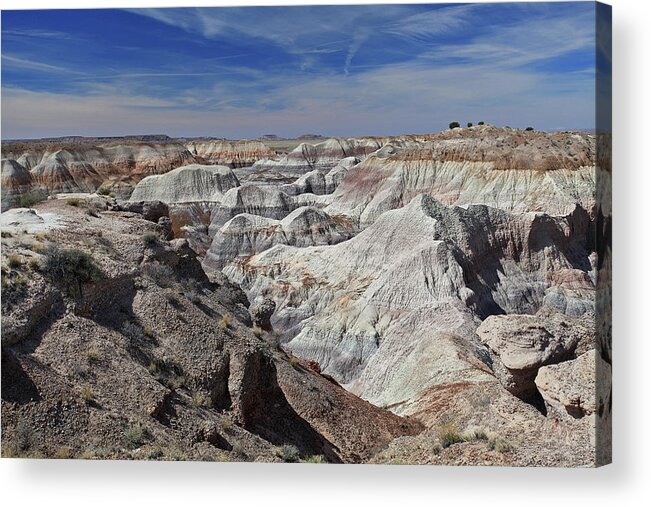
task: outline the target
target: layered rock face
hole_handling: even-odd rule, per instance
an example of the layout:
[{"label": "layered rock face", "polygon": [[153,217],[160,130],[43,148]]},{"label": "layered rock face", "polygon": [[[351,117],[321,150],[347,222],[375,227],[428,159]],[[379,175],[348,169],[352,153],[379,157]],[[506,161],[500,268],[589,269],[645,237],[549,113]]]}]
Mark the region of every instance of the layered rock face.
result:
[{"label": "layered rock face", "polygon": [[[595,354],[595,312],[601,303],[594,298],[605,268],[597,238],[609,225],[609,210],[602,209],[596,196],[595,137],[584,133],[540,133],[481,126],[426,135],[385,138],[335,139],[314,145],[304,144],[286,155],[259,160],[252,167],[234,166],[244,184],[224,187],[225,173],[214,181],[203,170],[177,171],[143,180],[134,193],[133,201],[161,200],[168,203],[170,229],[203,257],[202,265],[211,280],[241,287],[252,305],[251,316],[258,332],[268,333],[293,360],[362,399],[425,425],[422,434],[400,436],[381,451],[363,458],[373,462],[472,463],[573,466],[595,464],[594,418],[611,410],[607,387],[595,392],[595,369],[601,371],[603,383],[608,381],[609,353]],[[251,396],[253,405],[263,406],[261,399],[276,399],[275,382],[265,373],[259,377],[273,388]],[[288,400],[303,393],[289,376],[277,382]],[[446,447],[444,435],[462,432],[467,442]],[[250,414],[241,420],[263,418],[258,410],[238,409]],[[247,371],[267,371],[256,358]]]},{"label": "layered rock face", "polygon": [[595,204],[594,136],[574,134],[544,134],[516,133],[490,127],[477,127],[477,130],[463,136],[453,132],[420,143],[418,147],[397,148],[395,143],[372,155],[349,171],[332,198],[331,210],[337,213],[347,212],[357,219],[362,227],[366,227],[385,211],[403,206],[418,194],[426,193],[447,204],[465,205],[481,203],[514,212],[539,211],[554,215],[567,215],[578,204],[594,216]]},{"label": "layered rock face", "polygon": [[372,138],[344,139],[337,138],[314,144],[303,143],[286,155],[277,160],[267,159],[260,160],[253,165],[252,169],[256,171],[274,172],[283,174],[298,175],[315,170],[324,173],[329,171],[344,159],[350,157],[363,158],[382,147],[383,140]]},{"label": "layered rock face", "polygon": [[16,161],[11,159],[2,159],[1,185],[2,189],[2,212],[18,204],[22,195],[25,195],[32,191],[33,179],[31,174],[28,169]]},{"label": "layered rock face", "polygon": [[28,189],[19,191],[24,193],[33,189],[43,193],[92,192],[102,187],[127,195],[133,186],[146,176],[163,174],[181,166],[196,164],[208,164],[237,168],[251,166],[260,158],[275,156],[275,151],[258,141],[224,141],[216,140],[192,141],[185,144],[179,142],[153,143],[131,142],[95,143],[90,140],[85,143],[40,143],[36,141],[10,144],[3,147],[3,158],[21,166],[31,173],[32,180]]},{"label": "layered rock face", "polygon": [[215,235],[204,259],[204,265],[209,269],[221,269],[236,258],[246,258],[268,249],[276,245],[288,245],[300,247],[335,244],[350,238],[356,233],[351,221],[343,217],[332,217],[318,208],[310,207],[299,207],[281,220],[277,220],[247,213],[238,214],[223,225]]},{"label": "layered rock face", "polygon": [[456,340],[466,341],[477,361],[486,360],[474,332],[480,319],[494,313],[534,312],[542,306],[546,291],[552,287],[551,273],[560,270],[572,270],[579,266],[589,269],[588,252],[572,240],[569,224],[573,218],[556,218],[534,213],[516,215],[484,206],[472,206],[467,209],[447,206],[427,196],[419,196],[404,208],[385,213],[371,226],[350,240],[334,246],[297,249],[278,245],[260,254],[226,267],[225,273],[250,293],[271,295],[278,305],[273,326],[284,331],[289,339],[285,346],[297,355],[318,361],[324,371],[374,403],[391,405],[416,396],[424,387],[452,379],[467,379],[466,363],[441,352],[447,342],[452,352]]},{"label": "layered rock face", "polygon": [[239,186],[239,181],[230,168],[223,166],[216,166],[196,165],[192,164],[175,169],[163,175],[150,176],[144,179],[137,184],[130,198],[131,201],[159,201],[167,203],[172,203],[202,201],[219,201],[228,190]]},{"label": "layered rock face", "polygon": [[195,162],[194,158],[183,146],[174,144],[164,145],[123,145],[87,148],[76,150],[60,150],[44,153],[38,164],[31,169],[36,184],[51,192],[64,192],[93,191],[103,185],[110,186],[122,184],[133,184],[148,175],[164,173],[176,167]]},{"label": "layered rock face", "polygon": [[[50,457],[81,457],[89,459],[185,459],[231,461],[267,461],[300,460],[315,456],[325,462],[360,462],[397,436],[419,433],[421,425],[380,409],[360,399],[270,345],[271,335],[253,330],[247,300],[241,290],[224,279],[210,282],[185,240],[146,242],[143,236],[159,231],[159,226],[135,212],[102,211],[89,216],[82,207],[71,207],[60,201],[49,201],[30,211],[11,210],[12,234],[7,234],[3,223],[3,267],[9,254],[21,260],[3,269],[2,326],[2,410],[3,456]],[[260,307],[252,313],[259,324],[270,311]],[[66,268],[62,277],[52,264],[54,256]],[[88,257],[83,265],[76,264],[80,247]],[[28,248],[35,241],[42,242],[40,254]],[[106,198],[106,209],[113,204]]]},{"label": "layered rock face", "polygon": [[202,141],[198,140],[187,143],[186,146],[192,155],[210,163],[235,168],[251,166],[257,161],[264,158],[271,158],[275,156],[275,151],[259,141],[218,141],[210,140]]}]

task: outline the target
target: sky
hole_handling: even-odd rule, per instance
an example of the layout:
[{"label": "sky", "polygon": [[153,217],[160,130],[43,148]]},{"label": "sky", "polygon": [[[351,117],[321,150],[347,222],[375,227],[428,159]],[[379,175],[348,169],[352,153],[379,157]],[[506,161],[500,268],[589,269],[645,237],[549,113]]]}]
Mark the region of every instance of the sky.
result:
[{"label": "sky", "polygon": [[452,121],[496,124],[550,130],[594,127],[595,9],[593,2],[554,3],[448,4],[277,7],[2,11],[2,139],[78,135],[98,136],[160,133],[175,136],[211,136],[231,138],[254,138],[268,133],[288,137],[311,133],[333,136],[390,135],[441,131]]}]

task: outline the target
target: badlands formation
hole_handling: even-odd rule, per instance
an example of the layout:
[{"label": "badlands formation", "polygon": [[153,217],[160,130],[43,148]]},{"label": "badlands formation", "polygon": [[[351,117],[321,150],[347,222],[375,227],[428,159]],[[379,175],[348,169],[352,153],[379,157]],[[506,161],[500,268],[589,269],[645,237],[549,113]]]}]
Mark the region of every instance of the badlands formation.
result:
[{"label": "badlands formation", "polygon": [[[331,139],[278,154],[261,142],[199,142],[64,149],[51,153],[3,151],[3,210],[15,206],[28,191],[51,195],[32,209],[18,208],[3,212],[3,432],[19,439],[23,426],[31,428],[33,445],[22,452],[92,454],[100,446],[109,456],[169,459],[177,452],[190,459],[322,460],[341,462],[594,466],[609,461],[609,442],[601,439],[610,420],[610,351],[606,331],[598,328],[596,305],[605,307],[610,253],[601,240],[611,215],[597,197],[596,188],[606,173],[595,166],[596,142],[594,135],[577,132],[543,133],[480,126],[428,135]],[[48,275],[55,245],[87,251],[99,271],[68,287]],[[47,429],[54,406],[60,411],[57,433]],[[148,435],[133,444],[133,427]],[[110,382],[114,371],[120,371],[121,387]],[[99,188],[110,189],[116,196],[96,194]]]}]

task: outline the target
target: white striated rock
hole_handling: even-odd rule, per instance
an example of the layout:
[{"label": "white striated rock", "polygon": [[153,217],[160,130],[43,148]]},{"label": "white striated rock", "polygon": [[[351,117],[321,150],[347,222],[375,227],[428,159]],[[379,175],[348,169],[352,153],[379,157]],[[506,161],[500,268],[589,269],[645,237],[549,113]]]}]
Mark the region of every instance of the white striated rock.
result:
[{"label": "white striated rock", "polygon": [[[403,208],[385,212],[369,227],[350,240],[332,246],[297,248],[279,244],[259,254],[227,265],[223,271],[252,295],[265,294],[278,304],[273,320],[274,328],[285,334],[287,348],[298,356],[318,361],[322,370],[373,403],[399,403],[416,396],[425,388],[438,383],[483,378],[488,375],[490,360],[475,334],[480,317],[491,313],[535,311],[542,306],[551,273],[572,267],[588,258],[588,253],[576,248],[569,237],[569,223],[584,215],[555,219],[539,213],[512,214],[484,206],[471,206],[467,209],[447,206],[427,196],[419,196]],[[466,350],[460,360],[458,350]]]},{"label": "white striated rock", "polygon": [[238,257],[242,258],[249,257],[279,244],[303,247],[335,244],[350,238],[355,232],[352,222],[343,217],[331,217],[323,211],[313,207],[299,207],[281,220],[272,219],[246,213],[240,214],[230,220],[216,233],[204,260],[204,266],[208,269],[221,269],[229,262]]},{"label": "white striated rock", "polygon": [[159,201],[167,203],[194,202],[199,201],[219,201],[227,191],[240,185],[232,169],[222,166],[193,165],[181,167],[162,175],[149,176],[137,184],[129,200],[133,202],[144,201]]},{"label": "white striated rock", "polygon": [[250,166],[260,159],[265,158],[273,157],[276,152],[259,141],[246,140],[236,141],[214,140],[197,140],[186,143],[186,146],[193,155],[214,164],[222,165],[233,168],[237,168]]}]

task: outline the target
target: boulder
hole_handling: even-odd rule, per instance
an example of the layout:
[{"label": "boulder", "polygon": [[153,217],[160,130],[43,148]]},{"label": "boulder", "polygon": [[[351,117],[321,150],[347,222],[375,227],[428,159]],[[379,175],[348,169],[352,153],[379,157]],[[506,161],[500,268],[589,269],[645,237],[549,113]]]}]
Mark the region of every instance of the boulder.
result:
[{"label": "boulder", "polygon": [[255,300],[249,309],[253,322],[257,326],[266,331],[272,331],[271,318],[276,308],[276,304],[271,298],[262,298],[260,297]]},{"label": "boulder", "polygon": [[566,413],[575,418],[593,414],[596,408],[595,375],[597,355],[593,348],[575,359],[558,364],[541,367],[535,379],[535,383],[545,402],[556,409],[561,413]]}]

